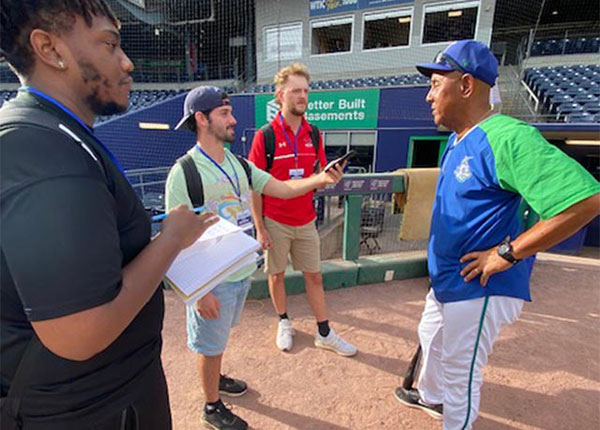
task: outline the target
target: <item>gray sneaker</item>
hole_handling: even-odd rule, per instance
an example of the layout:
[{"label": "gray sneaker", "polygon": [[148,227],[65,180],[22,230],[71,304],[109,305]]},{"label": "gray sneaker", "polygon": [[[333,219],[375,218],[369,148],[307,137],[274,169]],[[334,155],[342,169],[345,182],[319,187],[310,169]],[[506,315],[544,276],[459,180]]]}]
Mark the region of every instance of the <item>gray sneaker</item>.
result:
[{"label": "gray sneaker", "polygon": [[238,416],[231,412],[230,408],[229,408],[222,403],[211,413],[207,413],[205,409],[202,418],[205,425],[209,428],[215,430],[246,430],[248,427],[248,423]]},{"label": "gray sneaker", "polygon": [[407,390],[402,387],[398,387],[395,391],[395,396],[398,401],[407,407],[420,409],[436,420],[443,420],[443,405],[440,404],[436,405],[430,404],[422,400],[417,390],[413,389]]}]

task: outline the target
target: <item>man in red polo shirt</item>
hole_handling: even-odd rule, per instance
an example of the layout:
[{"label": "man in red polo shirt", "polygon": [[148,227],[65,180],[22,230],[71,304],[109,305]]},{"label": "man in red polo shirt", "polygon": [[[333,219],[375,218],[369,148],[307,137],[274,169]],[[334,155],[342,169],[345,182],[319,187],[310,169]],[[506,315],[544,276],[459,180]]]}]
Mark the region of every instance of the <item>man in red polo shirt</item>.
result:
[{"label": "man in red polo shirt", "polygon": [[[283,352],[292,349],[294,330],[287,314],[284,275],[289,253],[294,269],[303,272],[308,302],[317,321],[318,329],[315,339],[315,346],[334,351],[341,355],[352,356],[357,353],[357,348],[340,337],[329,325],[320,267],[320,240],[315,224],[316,216],[312,202],[313,191],[296,198],[285,200],[253,193],[252,211],[258,239],[264,249],[270,294],[279,319],[276,344]],[[311,134],[313,127],[303,118],[308,102],[309,75],[305,65],[295,63],[280,70],[275,77],[276,101],[281,109],[270,124],[274,133],[274,149],[272,165],[269,171],[278,180],[298,179],[312,175],[317,155],[321,166],[326,166],[326,161],[322,140],[319,136],[318,148],[316,152]],[[248,159],[265,171],[268,166],[263,131],[257,130]]]}]

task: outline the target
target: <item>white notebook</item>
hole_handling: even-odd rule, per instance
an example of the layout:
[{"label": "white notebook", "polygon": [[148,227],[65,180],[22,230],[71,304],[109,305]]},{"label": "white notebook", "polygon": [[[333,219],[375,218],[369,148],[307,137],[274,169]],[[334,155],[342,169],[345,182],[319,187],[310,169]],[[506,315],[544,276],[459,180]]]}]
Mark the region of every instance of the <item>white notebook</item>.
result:
[{"label": "white notebook", "polygon": [[244,233],[240,228],[220,217],[219,222],[207,230],[194,244],[180,252],[170,267],[165,276],[168,282],[177,294],[187,303],[192,303],[205,295],[241,268],[256,261],[256,253],[260,248],[260,244],[253,238]]}]

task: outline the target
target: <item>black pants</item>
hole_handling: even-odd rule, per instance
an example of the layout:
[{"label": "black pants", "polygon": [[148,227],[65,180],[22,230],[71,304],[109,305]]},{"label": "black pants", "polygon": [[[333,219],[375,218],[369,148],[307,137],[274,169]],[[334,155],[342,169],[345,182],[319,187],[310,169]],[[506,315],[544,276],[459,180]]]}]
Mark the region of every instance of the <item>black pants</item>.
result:
[{"label": "black pants", "polygon": [[80,430],[172,430],[170,411],[168,407],[156,407],[156,405],[142,402],[137,402],[118,412],[97,422],[88,424],[84,426],[78,425],[73,426],[69,424],[61,423],[44,423],[24,421],[19,429],[26,430],[69,430],[77,428]]},{"label": "black pants", "polygon": [[[21,430],[171,430],[172,426],[167,387],[160,365],[152,377],[137,383],[134,398],[125,408],[108,416],[100,414],[94,414],[100,418],[78,419],[74,422],[70,419],[48,422],[42,422],[34,420],[23,419]],[[0,428],[4,430],[4,424]]]}]

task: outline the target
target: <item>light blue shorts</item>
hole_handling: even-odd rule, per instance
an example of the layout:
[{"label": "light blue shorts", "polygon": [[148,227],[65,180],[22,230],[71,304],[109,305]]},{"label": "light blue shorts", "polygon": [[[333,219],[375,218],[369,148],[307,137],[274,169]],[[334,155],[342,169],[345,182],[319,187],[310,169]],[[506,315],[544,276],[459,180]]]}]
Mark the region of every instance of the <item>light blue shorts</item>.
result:
[{"label": "light blue shorts", "polygon": [[224,283],[217,286],[212,291],[219,301],[220,305],[219,317],[216,319],[205,319],[200,316],[196,308],[194,303],[187,305],[187,322],[188,344],[189,349],[197,353],[208,356],[216,356],[224,353],[229,336],[231,328],[238,324],[240,320],[242,310],[251,284],[249,278],[236,282]]}]

